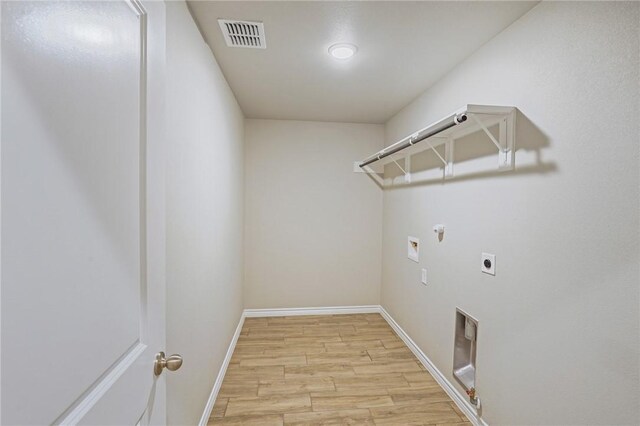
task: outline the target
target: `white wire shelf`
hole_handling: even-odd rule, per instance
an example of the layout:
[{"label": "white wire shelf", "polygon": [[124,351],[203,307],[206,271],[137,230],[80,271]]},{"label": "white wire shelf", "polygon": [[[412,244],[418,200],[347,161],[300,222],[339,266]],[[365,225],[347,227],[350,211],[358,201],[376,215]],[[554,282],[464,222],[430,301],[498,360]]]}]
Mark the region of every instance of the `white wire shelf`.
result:
[{"label": "white wire shelf", "polygon": [[[402,159],[408,160],[414,154],[429,149],[442,161],[444,177],[448,178],[453,177],[454,149],[454,141],[477,131],[483,131],[498,150],[498,170],[510,170],[514,168],[515,138],[515,107],[468,104],[435,122],[354,164],[354,172],[374,173],[387,163],[395,163],[405,175],[405,181],[410,182],[411,177],[409,161],[405,161],[405,168],[401,167],[397,160]],[[488,129],[494,125],[499,125],[497,139]],[[445,156],[441,155],[435,148],[445,143]]]}]

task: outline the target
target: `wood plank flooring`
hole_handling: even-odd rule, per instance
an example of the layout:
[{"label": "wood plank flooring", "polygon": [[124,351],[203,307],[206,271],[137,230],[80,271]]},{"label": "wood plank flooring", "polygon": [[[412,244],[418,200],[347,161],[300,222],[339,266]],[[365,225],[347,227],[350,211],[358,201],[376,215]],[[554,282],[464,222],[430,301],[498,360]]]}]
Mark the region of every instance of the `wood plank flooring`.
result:
[{"label": "wood plank flooring", "polygon": [[246,319],[239,339],[208,424],[263,425],[293,425],[312,424],[471,425],[466,418],[379,314],[274,317]]}]

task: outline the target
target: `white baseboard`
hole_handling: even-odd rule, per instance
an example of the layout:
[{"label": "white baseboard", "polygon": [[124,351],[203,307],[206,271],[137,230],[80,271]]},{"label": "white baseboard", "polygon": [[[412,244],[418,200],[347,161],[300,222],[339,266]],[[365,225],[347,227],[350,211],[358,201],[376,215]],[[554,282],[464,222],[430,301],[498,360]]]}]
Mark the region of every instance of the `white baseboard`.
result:
[{"label": "white baseboard", "polygon": [[380,313],[389,324],[429,372],[448,395],[464,413],[475,426],[488,426],[486,422],[479,416],[475,408],[457,391],[453,385],[440,371],[400,326],[396,322],[384,308],[380,306]]},{"label": "white baseboard", "polygon": [[438,369],[418,346],[381,305],[363,305],[361,306],[319,307],[299,308],[259,309],[245,309],[243,312],[215,382],[203,414],[200,420],[199,426],[206,426],[232,356],[244,322],[244,318],[255,317],[292,316],[303,315],[326,315],[372,313],[380,313],[393,329],[440,385],[443,389],[475,426],[488,426],[486,422],[479,416],[476,410],[456,389],[453,385]]},{"label": "white baseboard", "polygon": [[311,315],[326,315],[347,314],[380,313],[380,305],[362,305],[360,306],[348,306],[326,307],[289,308],[265,309],[244,309],[244,317],[261,317],[284,316]]},{"label": "white baseboard", "polygon": [[215,381],[204,411],[200,420],[199,426],[206,426],[214,406],[218,394],[225,376],[226,372],[234,351],[243,326],[245,316],[243,312],[240,318],[238,325],[232,338],[226,354],[221,367]]}]

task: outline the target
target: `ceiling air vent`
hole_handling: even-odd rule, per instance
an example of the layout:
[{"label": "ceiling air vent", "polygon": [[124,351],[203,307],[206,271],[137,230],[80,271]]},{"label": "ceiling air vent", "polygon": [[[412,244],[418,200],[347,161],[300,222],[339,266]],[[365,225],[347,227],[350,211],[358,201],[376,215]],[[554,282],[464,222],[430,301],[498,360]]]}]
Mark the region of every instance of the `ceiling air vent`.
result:
[{"label": "ceiling air vent", "polygon": [[256,22],[222,19],[218,19],[219,24],[225,39],[227,46],[232,47],[255,48],[262,49],[266,49],[266,41],[263,22]]}]

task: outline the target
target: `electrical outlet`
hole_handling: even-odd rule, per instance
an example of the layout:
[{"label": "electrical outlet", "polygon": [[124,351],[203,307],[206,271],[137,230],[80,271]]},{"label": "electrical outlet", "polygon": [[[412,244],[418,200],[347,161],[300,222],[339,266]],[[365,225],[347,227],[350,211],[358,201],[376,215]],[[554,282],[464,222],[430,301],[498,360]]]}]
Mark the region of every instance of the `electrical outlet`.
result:
[{"label": "electrical outlet", "polygon": [[482,253],[481,266],[481,270],[482,272],[488,274],[496,276],[495,275],[495,270],[496,264],[495,255],[493,254],[486,253]]},{"label": "electrical outlet", "polygon": [[427,285],[427,271],[426,269],[422,269],[421,280],[422,284]]}]

